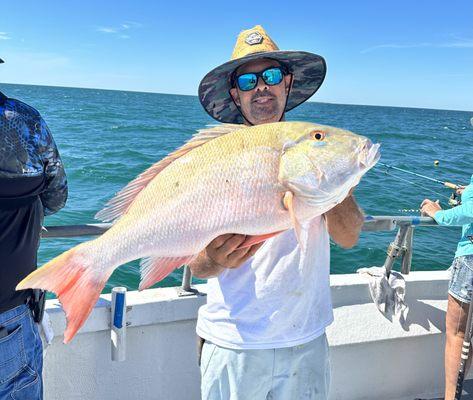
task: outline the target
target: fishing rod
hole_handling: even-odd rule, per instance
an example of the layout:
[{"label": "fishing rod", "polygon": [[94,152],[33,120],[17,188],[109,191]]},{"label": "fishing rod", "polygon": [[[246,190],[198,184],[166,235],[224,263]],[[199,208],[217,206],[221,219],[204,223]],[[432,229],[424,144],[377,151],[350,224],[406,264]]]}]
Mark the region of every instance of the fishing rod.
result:
[{"label": "fishing rod", "polygon": [[[398,171],[428,180],[442,185],[446,187],[455,191],[449,198],[448,202],[450,206],[456,206],[460,204],[460,201],[456,193],[457,190],[464,187],[448,181],[443,181],[420,174],[397,167],[387,164],[380,162],[377,164],[387,168],[386,172],[387,174],[390,169]],[[413,182],[401,178],[394,175],[390,175],[398,179],[405,181],[412,184],[416,186],[423,187]],[[432,190],[433,189],[427,189],[443,197],[448,197]]]},{"label": "fishing rod", "polygon": [[377,163],[389,169],[392,169],[400,171],[409,174],[426,179],[441,184],[446,187],[455,190],[462,188],[462,186],[449,182],[436,179],[410,171],[404,169],[379,162]]},{"label": "fishing rod", "polygon": [[470,302],[467,320],[466,331],[464,337],[458,374],[457,380],[454,400],[460,400],[462,396],[463,385],[465,377],[466,369],[467,362],[471,351],[470,346],[471,348],[472,328],[473,330],[472,321],[473,305],[471,301]]}]

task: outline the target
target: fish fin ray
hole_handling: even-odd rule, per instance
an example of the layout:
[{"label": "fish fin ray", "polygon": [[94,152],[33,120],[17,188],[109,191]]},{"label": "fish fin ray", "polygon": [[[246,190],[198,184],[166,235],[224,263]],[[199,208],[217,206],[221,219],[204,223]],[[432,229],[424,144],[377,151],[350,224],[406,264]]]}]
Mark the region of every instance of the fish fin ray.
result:
[{"label": "fish fin ray", "polygon": [[192,150],[216,138],[240,129],[245,126],[236,124],[221,124],[219,125],[205,128],[198,131],[188,142],[153,165],[139,175],[122,189],[110,200],[106,204],[104,208],[95,215],[95,218],[104,222],[110,222],[116,220],[126,213],[140,192],[163,170],[173,162],[186,154]]},{"label": "fish fin ray", "polygon": [[139,287],[140,291],[148,288],[154,284],[162,280],[174,270],[192,261],[195,256],[191,255],[192,256],[174,257],[151,257],[143,258],[140,264],[141,275],[141,279]]},{"label": "fish fin ray", "polygon": [[272,233],[254,236],[249,236],[236,250],[242,249],[243,248],[247,248],[256,244],[260,243],[277,235],[285,231],[278,231]]},{"label": "fish fin ray", "polygon": [[296,237],[300,247],[304,251],[304,246],[301,239],[302,235],[302,230],[300,222],[299,222],[295,213],[294,202],[294,195],[291,191],[287,191],[284,196],[283,201],[284,206],[289,212],[292,224],[294,228]]},{"label": "fish fin ray", "polygon": [[16,290],[21,290],[32,288],[47,290],[56,293],[59,300],[66,315],[67,325],[64,335],[64,343],[68,343],[87,319],[99,297],[102,290],[112,271],[101,274],[97,274],[97,270],[92,268],[92,261],[87,252],[81,250],[82,244],[67,251],[55,258],[33,272],[25,278],[17,285]]}]

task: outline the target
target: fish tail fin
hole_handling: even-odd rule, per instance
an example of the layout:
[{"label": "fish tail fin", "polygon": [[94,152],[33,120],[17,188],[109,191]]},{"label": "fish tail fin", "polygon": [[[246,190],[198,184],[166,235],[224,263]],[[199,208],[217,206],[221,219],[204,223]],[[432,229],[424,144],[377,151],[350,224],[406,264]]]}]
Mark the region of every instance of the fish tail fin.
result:
[{"label": "fish tail fin", "polygon": [[64,333],[64,343],[68,343],[83,324],[90,313],[99,297],[102,290],[111,273],[110,269],[92,268],[94,264],[89,247],[83,248],[92,242],[88,242],[75,247],[58,256],[30,274],[17,285],[16,290],[22,290],[30,288],[44,289],[55,293],[59,299],[65,312],[67,321],[67,327]]}]

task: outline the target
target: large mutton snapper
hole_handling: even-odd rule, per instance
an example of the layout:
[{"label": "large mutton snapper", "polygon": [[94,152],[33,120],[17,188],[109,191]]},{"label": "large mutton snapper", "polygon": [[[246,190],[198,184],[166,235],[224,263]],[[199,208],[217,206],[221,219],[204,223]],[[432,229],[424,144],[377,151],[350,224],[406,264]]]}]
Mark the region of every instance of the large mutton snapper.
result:
[{"label": "large mutton snapper", "polygon": [[64,334],[64,343],[69,342],[88,317],[110,275],[118,266],[142,257],[140,291],[163,279],[175,269],[190,262],[217,236],[229,233],[249,235],[240,248],[264,241],[285,230],[295,229],[296,236],[300,236],[300,224],[326,212],[344,200],[350,191],[379,159],[379,144],[374,144],[367,138],[342,129],[305,122],[280,122],[249,127],[241,125],[224,124],[200,131],[183,146],[146,170],[117,194],[96,217],[105,221],[114,221],[112,227],[97,239],[85,242],[63,253],[32,273],[17,285],[17,289],[40,288],[56,293],[66,314],[67,328]]}]

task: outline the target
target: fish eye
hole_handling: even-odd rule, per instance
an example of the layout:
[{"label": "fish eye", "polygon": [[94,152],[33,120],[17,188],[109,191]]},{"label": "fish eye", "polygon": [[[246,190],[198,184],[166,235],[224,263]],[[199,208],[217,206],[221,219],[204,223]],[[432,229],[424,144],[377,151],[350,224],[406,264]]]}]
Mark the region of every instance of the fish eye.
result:
[{"label": "fish eye", "polygon": [[311,140],[312,139],[318,141],[322,141],[325,139],[326,135],[325,131],[315,130],[310,133]]}]

